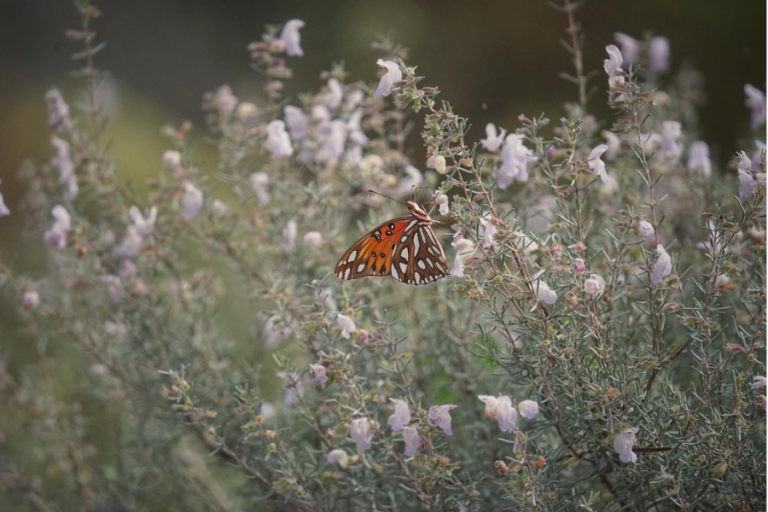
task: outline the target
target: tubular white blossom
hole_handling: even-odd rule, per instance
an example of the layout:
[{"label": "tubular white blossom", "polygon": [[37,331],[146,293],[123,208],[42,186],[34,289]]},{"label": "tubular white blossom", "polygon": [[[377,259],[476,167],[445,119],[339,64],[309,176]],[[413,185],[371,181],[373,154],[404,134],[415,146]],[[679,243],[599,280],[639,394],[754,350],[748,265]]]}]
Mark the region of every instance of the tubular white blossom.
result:
[{"label": "tubular white blossom", "polygon": [[203,204],[203,193],[191,183],[187,183],[185,186],[185,192],[181,199],[182,211],[182,217],[186,220],[191,220],[197,215]]},{"label": "tubular white blossom", "polygon": [[688,169],[693,172],[698,172],[707,178],[711,177],[712,171],[712,166],[710,158],[710,152],[708,144],[702,141],[695,141],[689,147],[689,155],[687,165]]},{"label": "tubular white blossom", "polygon": [[549,305],[554,304],[557,300],[557,293],[550,288],[549,286],[544,280],[540,279],[544,272],[543,270],[536,273],[533,277],[533,285],[536,296],[539,301]]},{"label": "tubular white blossom", "polygon": [[341,83],[335,78],[328,79],[328,90],[324,98],[325,105],[330,109],[338,108],[342,104],[344,92]]},{"label": "tubular white blossom", "polygon": [[518,409],[520,416],[527,419],[531,419],[536,416],[539,412],[539,408],[538,403],[532,400],[522,400],[518,405]]},{"label": "tubular white blossom", "polygon": [[608,184],[610,180],[607,174],[604,162],[600,159],[601,155],[608,150],[608,145],[597,145],[590,153],[588,160],[588,165],[595,175],[599,176],[603,183]]},{"label": "tubular white blossom", "polygon": [[766,377],[761,375],[755,375],[753,378],[753,382],[749,384],[751,388],[751,389],[755,389],[766,388]]},{"label": "tubular white blossom", "polygon": [[639,431],[637,428],[627,428],[617,435],[614,441],[614,450],[619,454],[621,462],[628,463],[633,463],[637,461],[637,454],[633,452],[632,448],[633,448],[636,442],[635,434]]},{"label": "tubular white blossom", "polygon": [[495,417],[502,432],[511,432],[515,430],[518,418],[517,410],[513,407],[509,396],[502,396],[497,399],[495,411]]},{"label": "tubular white blossom", "polygon": [[148,216],[144,218],[138,207],[134,205],[129,210],[129,214],[133,220],[133,223],[136,229],[137,234],[141,237],[147,237],[153,233],[157,216],[157,208],[153,206],[150,209]]},{"label": "tubular white blossom", "polygon": [[406,426],[402,428],[403,439],[405,444],[404,452],[406,456],[411,457],[417,454],[421,449],[421,445],[422,445],[420,436],[416,428]]},{"label": "tubular white blossom", "polygon": [[59,90],[54,88],[48,91],[45,96],[47,104],[48,116],[48,127],[57,132],[61,132],[70,129],[72,122],[70,116],[70,110]]},{"label": "tubular white blossom", "polygon": [[605,48],[610,58],[604,60],[604,68],[606,73],[611,77],[616,75],[621,69],[622,65],[624,61],[621,51],[614,45],[609,45]]},{"label": "tubular white blossom", "polygon": [[481,140],[482,146],[487,150],[492,153],[498,152],[502,145],[506,134],[506,129],[501,129],[500,133],[497,133],[497,127],[492,123],[488,123],[486,126],[486,138]]},{"label": "tubular white blossom", "polygon": [[264,342],[267,347],[274,347],[278,345],[284,337],[292,336],[293,332],[289,325],[282,320],[278,315],[274,315],[268,319],[263,328]]},{"label": "tubular white blossom", "polygon": [[450,275],[456,278],[461,278],[465,277],[464,270],[464,261],[475,251],[475,245],[471,240],[467,239],[460,235],[451,244],[456,250],[456,254],[453,267],[450,273]]},{"label": "tubular white blossom", "polygon": [[651,283],[657,284],[670,274],[672,269],[671,257],[669,255],[661,244],[659,244],[656,249],[659,256],[654,264],[651,276]]},{"label": "tubular white blossom", "polygon": [[290,133],[290,138],[295,141],[302,140],[307,135],[309,127],[309,118],[303,110],[291,105],[287,105],[284,109],[285,122]]},{"label": "tubular white blossom", "polygon": [[440,190],[436,190],[434,197],[434,202],[439,208],[439,213],[444,216],[450,213],[449,203],[449,199],[447,195]]},{"label": "tubular white blossom", "polygon": [[351,333],[357,332],[357,328],[354,322],[351,318],[347,316],[342,314],[338,314],[337,319],[337,323],[341,330],[341,336],[346,339],[349,339]]},{"label": "tubular white blossom", "polygon": [[387,96],[391,93],[395,83],[402,81],[402,73],[399,66],[395,62],[378,59],[377,65],[388,70],[381,78],[378,86],[374,94],[375,97]]},{"label": "tubular white blossom", "polygon": [[26,309],[35,308],[39,303],[39,293],[33,290],[29,290],[24,292],[23,297],[23,307]]},{"label": "tubular white blossom", "polygon": [[289,156],[293,154],[293,149],[289,135],[286,131],[285,124],[282,120],[273,120],[266,126],[267,138],[265,145],[272,155],[277,158],[278,157]]},{"label": "tubular white blossom", "polygon": [[497,180],[499,188],[506,189],[510,186],[513,180],[524,182],[528,182],[528,165],[536,161],[537,159],[532,150],[526,147],[523,143],[523,136],[516,134],[509,134],[506,139],[503,147],[501,150],[501,165],[497,171]]},{"label": "tubular white blossom", "polygon": [[71,228],[71,217],[65,208],[60,205],[55,205],[52,209],[52,214],[55,220],[51,228],[44,233],[44,238],[53,248],[62,248],[66,246],[67,242],[67,235]]},{"label": "tubular white blossom", "polygon": [[452,435],[452,428],[450,411],[457,407],[454,405],[443,405],[441,406],[434,406],[430,407],[427,417],[427,421],[430,425],[437,426],[442,429],[445,435],[450,436]]},{"label": "tubular white blossom", "polygon": [[371,446],[371,441],[373,436],[371,426],[369,420],[366,418],[358,418],[354,420],[353,419],[350,430],[350,435],[359,450],[368,450]]},{"label": "tubular white blossom", "polygon": [[288,56],[303,56],[304,54],[300,44],[301,38],[299,30],[305,26],[305,22],[299,19],[293,19],[285,23],[280,35],[280,39],[285,46],[285,51]]},{"label": "tubular white blossom", "polygon": [[660,154],[670,160],[676,160],[682,152],[682,145],[679,141],[682,135],[681,123],[674,121],[665,121],[662,125],[661,143]]},{"label": "tubular white blossom", "polygon": [[403,429],[408,423],[410,421],[411,415],[408,405],[405,401],[397,399],[390,398],[390,401],[395,404],[395,412],[388,418],[388,423],[393,431],[398,431]]},{"label": "tubular white blossom", "polygon": [[234,95],[230,86],[226,85],[222,85],[217,91],[215,95],[214,102],[219,113],[223,115],[228,115],[233,113],[238,103],[238,98]]}]

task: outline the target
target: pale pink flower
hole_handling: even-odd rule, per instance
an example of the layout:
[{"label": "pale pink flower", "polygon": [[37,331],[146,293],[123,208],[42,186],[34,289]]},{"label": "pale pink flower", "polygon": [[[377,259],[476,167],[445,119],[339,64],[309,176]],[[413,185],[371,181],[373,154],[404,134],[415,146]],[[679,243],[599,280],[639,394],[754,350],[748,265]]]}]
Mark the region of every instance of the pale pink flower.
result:
[{"label": "pale pink flower", "polygon": [[449,200],[448,196],[440,190],[437,190],[434,195],[434,200],[435,204],[439,206],[439,213],[444,216],[450,214]]},{"label": "pale pink flower", "polygon": [[422,444],[420,436],[416,428],[407,426],[402,427],[403,438],[405,443],[405,447],[404,452],[406,456],[411,457],[417,454],[421,449]]},{"label": "pale pink flower", "polygon": [[550,288],[547,282],[540,278],[543,276],[544,270],[542,270],[533,275],[533,285],[536,296],[539,301],[549,305],[554,304],[557,300],[557,293]]},{"label": "pale pink flower", "polygon": [[308,248],[317,248],[321,246],[323,242],[323,237],[321,233],[317,231],[310,231],[305,234],[303,238],[303,245]]},{"label": "pale pink flower", "polygon": [[52,214],[55,220],[51,228],[44,233],[44,238],[53,248],[62,248],[66,246],[67,242],[67,235],[71,228],[71,217],[65,208],[60,205],[55,205],[52,210]]},{"label": "pale pink flower", "polygon": [[645,220],[643,220],[638,223],[638,230],[642,236],[647,237],[652,236],[655,231],[651,223]]},{"label": "pale pink flower", "polygon": [[637,61],[639,55],[640,49],[639,41],[626,34],[618,32],[614,34],[615,41],[621,46],[621,50],[619,54],[618,64],[620,68],[623,64],[628,67],[629,63]]},{"label": "pale pink flower", "polygon": [[680,156],[683,148],[682,143],[678,141],[682,135],[681,123],[674,121],[664,121],[662,125],[661,144],[660,152],[662,156],[675,163]]},{"label": "pale pink flower", "polygon": [[24,309],[28,309],[35,308],[39,303],[39,295],[37,291],[29,290],[24,292],[23,296],[23,300],[22,304]]},{"label": "pale pink flower", "polygon": [[496,397],[488,395],[479,395],[478,399],[482,401],[485,405],[484,413],[492,420],[494,420],[496,416],[496,411],[498,404],[498,400]]},{"label": "pale pink flower", "polygon": [[397,399],[390,398],[390,401],[395,404],[395,412],[388,418],[388,423],[393,431],[399,431],[410,422],[411,414],[408,405],[405,401]]},{"label": "pale pink flower", "polygon": [[452,435],[452,429],[450,411],[457,407],[454,405],[443,405],[441,406],[434,406],[430,407],[427,417],[427,422],[431,425],[436,426],[442,429],[445,435],[449,436]]},{"label": "pale pink flower", "polygon": [[486,126],[486,138],[481,140],[482,146],[487,150],[492,153],[498,152],[502,145],[506,134],[507,133],[505,129],[501,129],[499,134],[496,127],[493,123],[488,123]]},{"label": "pale pink flower", "polygon": [[523,135],[511,134],[506,137],[504,145],[501,150],[501,164],[497,172],[497,180],[499,188],[506,189],[510,186],[513,180],[521,182],[527,182],[529,177],[528,172],[528,165],[536,161],[537,159],[532,150],[526,147],[523,143]]},{"label": "pale pink flower", "polygon": [[337,319],[337,323],[341,331],[341,336],[346,339],[349,339],[351,333],[355,333],[358,330],[354,322],[351,318],[347,316],[342,314],[338,314]]},{"label": "pale pink flower", "polygon": [[350,431],[350,435],[359,450],[366,450],[371,448],[371,442],[373,435],[369,419],[362,417],[364,418],[358,418],[352,421]]},{"label": "pale pink flower", "polygon": [[621,139],[614,133],[607,130],[603,130],[601,134],[607,143],[607,150],[605,153],[605,158],[609,161],[615,160],[619,153],[622,145]]},{"label": "pale pink flower", "polygon": [[465,260],[475,251],[475,245],[472,241],[461,236],[459,236],[451,244],[456,250],[456,254],[453,267],[450,273],[450,275],[456,278],[461,278],[465,277],[464,270],[464,266]]},{"label": "pale pink flower", "polygon": [[298,19],[292,19],[283,26],[280,36],[280,40],[284,43],[287,56],[303,56],[304,54],[300,44],[301,38],[299,30],[305,26],[305,22]]},{"label": "pale pink flower", "polygon": [[307,135],[309,128],[309,119],[304,111],[294,106],[286,105],[284,109],[285,122],[290,133],[290,138],[295,141],[302,140]]},{"label": "pale pink flower", "polygon": [[[7,216],[11,214],[11,212],[5,203],[1,192],[0,194],[0,217]],[[0,180],[0,185],[2,182],[2,180]]]},{"label": "pale pink flower", "polygon": [[185,188],[185,192],[181,199],[182,213],[182,217],[186,220],[191,220],[197,215],[203,204],[203,193],[191,183],[186,183]]},{"label": "pale pink flower", "polygon": [[632,448],[633,448],[636,442],[635,434],[639,431],[637,428],[627,428],[617,435],[614,441],[614,450],[619,454],[621,462],[628,463],[633,463],[637,461],[637,454],[633,452]]},{"label": "pale pink flower", "polygon": [[605,280],[600,275],[592,273],[584,284],[584,292],[587,299],[593,300],[597,298],[604,292],[605,286]]},{"label": "pale pink flower", "polygon": [[51,166],[60,172],[58,183],[66,186],[65,198],[69,201],[74,200],[77,196],[79,190],[75,173],[75,167],[70,155],[70,147],[68,143],[54,135],[51,139],[52,144],[56,150],[56,154],[51,160]]},{"label": "pale pink flower", "polygon": [[518,410],[521,417],[528,419],[532,419],[535,415],[539,413],[539,407],[536,401],[530,400],[522,400],[518,405]]},{"label": "pale pink flower", "polygon": [[238,98],[234,95],[230,86],[226,85],[222,85],[216,92],[214,100],[216,107],[220,114],[231,114],[237,106],[238,102]]},{"label": "pale pink flower", "polygon": [[750,389],[755,389],[766,388],[766,377],[761,375],[755,375],[753,378],[753,382],[748,385],[752,388]]},{"label": "pale pink flower", "polygon": [[327,462],[330,464],[338,464],[341,468],[346,469],[348,466],[349,460],[349,456],[344,450],[340,449],[334,449],[329,452],[327,458]]},{"label": "pale pink flower", "polygon": [[285,124],[282,120],[273,120],[266,126],[267,138],[265,144],[266,148],[269,150],[273,157],[279,158],[277,157],[289,156],[293,154],[293,149],[290,137],[286,131]]},{"label": "pale pink flower", "polygon": [[288,337],[293,335],[293,332],[289,325],[281,319],[279,315],[274,315],[268,319],[264,326],[263,330],[264,342],[267,347],[275,347],[281,342],[284,337]]},{"label": "pale pink flower", "polygon": [[405,177],[399,182],[397,191],[398,195],[404,196],[413,194],[413,190],[421,185],[423,181],[423,175],[417,168],[409,164],[405,169]]},{"label": "pale pink flower", "polygon": [[299,396],[303,394],[304,390],[304,382],[299,375],[293,372],[289,373],[283,372],[278,372],[277,376],[283,380],[283,387],[284,391],[283,402],[288,405],[299,403]]},{"label": "pale pink flower", "polygon": [[500,396],[497,399],[494,415],[498,423],[499,429],[503,432],[511,432],[515,430],[518,419],[518,412],[513,406],[509,396]]},{"label": "pale pink flower", "polygon": [[621,69],[624,59],[620,50],[614,45],[609,45],[605,48],[610,58],[604,60],[604,71],[611,77],[615,76]]},{"label": "pale pink flower", "polygon": [[230,212],[228,207],[225,203],[218,199],[215,199],[212,204],[211,207],[213,211],[217,216],[222,217],[228,217]]},{"label": "pale pink flower", "polygon": [[610,180],[607,174],[605,164],[600,158],[602,154],[608,150],[608,145],[597,145],[591,152],[588,158],[588,165],[595,175],[597,175],[601,179],[603,183],[609,183]]},{"label": "pale pink flower", "polygon": [[393,87],[396,87],[395,83],[402,81],[402,73],[400,67],[395,62],[378,59],[377,65],[386,69],[387,71],[381,78],[378,86],[374,94],[375,97],[388,96],[392,91]]}]

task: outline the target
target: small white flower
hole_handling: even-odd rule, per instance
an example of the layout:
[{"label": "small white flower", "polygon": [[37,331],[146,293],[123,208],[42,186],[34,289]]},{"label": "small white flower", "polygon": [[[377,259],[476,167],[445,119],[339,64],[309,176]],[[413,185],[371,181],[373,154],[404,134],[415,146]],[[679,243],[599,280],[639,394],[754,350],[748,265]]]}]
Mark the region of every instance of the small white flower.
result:
[{"label": "small white flower", "polygon": [[144,218],[138,207],[134,205],[129,210],[129,214],[133,220],[133,224],[136,229],[137,234],[141,237],[147,237],[153,233],[157,216],[157,208],[153,206],[150,210],[148,216]]},{"label": "small white flower", "polygon": [[665,121],[662,125],[661,144],[660,153],[669,160],[676,161],[682,152],[682,143],[678,142],[682,134],[681,123],[674,121]]},{"label": "small white flower", "polygon": [[290,220],[284,227],[282,231],[282,240],[280,244],[280,249],[284,252],[293,252],[296,246],[297,232],[297,224],[295,220]]},{"label": "small white flower", "polygon": [[326,288],[319,291],[318,297],[326,311],[336,312],[338,310],[338,306],[336,302],[333,297],[332,291],[330,288]]},{"label": "small white flower", "polygon": [[294,106],[288,105],[284,109],[285,122],[290,133],[290,138],[295,141],[302,140],[307,135],[309,128],[309,119],[304,111]]},{"label": "small white flower", "polygon": [[607,130],[602,130],[601,134],[607,143],[607,150],[605,156],[608,161],[614,161],[618,155],[622,145],[621,140],[616,134],[612,132]]},{"label": "small white flower", "polygon": [[285,124],[282,120],[273,120],[266,126],[267,138],[265,145],[266,147],[274,157],[278,157],[289,156],[293,154],[293,148],[291,144],[291,140],[289,135],[286,131]]},{"label": "small white flower", "polygon": [[710,178],[712,171],[712,166],[710,158],[710,152],[709,147],[706,142],[700,141],[695,141],[689,147],[689,155],[687,165],[689,171],[701,173],[706,178]]},{"label": "small white flower", "polygon": [[268,174],[264,172],[258,172],[250,174],[249,182],[259,205],[265,206],[270,204],[272,199],[269,190],[269,183],[270,179]]},{"label": "small white flower", "polygon": [[214,102],[219,113],[223,115],[231,114],[237,106],[238,102],[238,98],[234,95],[230,86],[226,85],[222,85],[217,91],[215,95]]},{"label": "small white flower", "polygon": [[187,183],[185,186],[185,192],[181,199],[182,211],[182,217],[186,220],[191,220],[197,215],[203,204],[203,193],[191,183]]},{"label": "small white flower", "polygon": [[227,205],[219,199],[215,199],[212,204],[211,207],[215,214],[220,217],[227,217],[229,214],[229,209]]},{"label": "small white flower", "polygon": [[528,165],[536,161],[537,159],[532,150],[526,147],[523,143],[523,135],[511,134],[506,137],[504,145],[501,151],[501,165],[497,171],[497,180],[499,188],[506,189],[510,186],[513,180],[521,182],[527,182],[529,177],[528,172]]},{"label": "small white flower", "polygon": [[404,452],[406,456],[411,457],[417,454],[421,449],[421,445],[422,445],[420,436],[416,428],[407,426],[403,426],[402,431],[403,437],[405,444]]},{"label": "small white flower", "polygon": [[617,74],[621,69],[622,65],[624,61],[622,54],[619,50],[615,45],[609,45],[605,48],[610,58],[604,60],[604,68],[606,73],[611,77]]},{"label": "small white flower", "polygon": [[274,315],[268,319],[263,328],[264,344],[268,347],[275,347],[281,342],[284,337],[292,336],[293,332],[289,325],[282,320],[279,315]]},{"label": "small white flower", "polygon": [[620,56],[622,56],[619,66],[621,66],[624,62],[628,67],[628,64],[637,60],[640,52],[640,46],[638,41],[629,35],[618,32],[613,35],[615,40],[621,47]]},{"label": "small white flower", "polygon": [[163,155],[163,162],[166,167],[170,170],[181,166],[182,158],[180,152],[171,150],[166,150]]},{"label": "small white flower", "polygon": [[317,231],[310,231],[305,234],[303,238],[303,246],[310,248],[316,248],[321,246],[323,242],[323,238],[321,233]]},{"label": "small white flower", "polygon": [[285,46],[286,54],[289,56],[303,56],[303,51],[300,45],[301,38],[299,30],[305,26],[305,22],[298,19],[292,19],[284,25],[280,35],[280,39]]},{"label": "small white flower", "polygon": [[746,98],[746,106],[751,109],[751,125],[754,130],[766,123],[766,97],[764,92],[749,84],[745,84],[744,91]]},{"label": "small white flower", "polygon": [[497,129],[495,125],[489,122],[486,127],[486,139],[482,139],[481,142],[482,146],[487,150],[492,153],[498,152],[502,145],[506,134],[506,129],[501,129],[500,133],[497,133]]},{"label": "small white flower", "polygon": [[238,121],[243,122],[247,120],[255,117],[258,113],[258,109],[256,105],[250,102],[243,102],[238,104],[235,112],[235,116]]},{"label": "small white flower", "polygon": [[126,233],[121,243],[113,248],[113,252],[117,255],[124,258],[131,258],[139,253],[141,246],[142,238],[138,233],[137,228],[133,225],[129,225],[126,229]]},{"label": "small white flower", "polygon": [[374,94],[375,97],[388,96],[391,92],[396,83],[402,81],[402,73],[400,67],[395,62],[378,59],[377,65],[388,70],[381,78],[378,87]]},{"label": "small white flower", "polygon": [[71,217],[65,208],[60,205],[55,205],[52,210],[52,214],[55,220],[51,228],[44,233],[44,238],[53,248],[62,248],[66,246],[67,242],[67,235],[71,228]]},{"label": "small white flower", "polygon": [[670,48],[670,44],[668,38],[657,36],[651,39],[648,50],[649,65],[651,69],[657,73],[664,73],[668,71],[669,66]]},{"label": "small white flower", "polygon": [[597,145],[591,152],[588,158],[588,165],[595,175],[599,176],[603,183],[607,184],[610,180],[607,174],[605,164],[600,158],[602,154],[608,150],[608,145]]},{"label": "small white flower", "polygon": [[390,401],[395,404],[395,412],[388,418],[388,423],[393,431],[398,431],[403,429],[410,421],[411,415],[408,405],[405,401],[397,399],[390,398]]},{"label": "small white flower", "polygon": [[539,413],[539,407],[536,401],[530,400],[522,400],[518,405],[519,414],[524,418],[528,419],[532,419],[535,415]]},{"label": "small white flower", "polygon": [[657,284],[670,274],[672,270],[671,258],[665,250],[663,246],[660,243],[657,248],[658,257],[653,267],[651,277],[651,283]]},{"label": "small white flower", "polygon": [[341,468],[346,469],[348,466],[349,460],[349,456],[344,450],[340,449],[334,449],[329,452],[327,458],[327,462],[330,464],[338,464]]},{"label": "small white flower", "polygon": [[338,108],[341,104],[343,100],[343,89],[341,84],[336,78],[332,78],[327,82],[328,90],[324,97],[324,103],[329,109],[333,109]]},{"label": "small white flower", "polygon": [[[0,217],[7,216],[11,214],[11,212],[5,203],[1,192],[0,194]],[[2,180],[0,180],[0,185],[2,182]]]},{"label": "small white flower", "polygon": [[605,280],[600,275],[592,273],[584,284],[584,292],[587,299],[593,300],[597,298],[604,292],[605,286]]},{"label": "small white flower", "polygon": [[557,300],[557,293],[550,288],[549,286],[544,280],[540,279],[544,272],[543,270],[536,273],[533,277],[533,285],[536,296],[539,301],[549,305],[554,304]]},{"label": "small white flower", "polygon": [[654,229],[651,223],[645,220],[643,220],[638,223],[638,230],[642,236],[648,237],[654,234]]},{"label": "small white flower", "polygon": [[342,314],[338,314],[337,319],[337,323],[341,331],[341,336],[346,339],[349,339],[351,333],[355,333],[358,330],[354,322],[351,318],[347,316]]},{"label": "small white flower", "polygon": [[320,364],[310,364],[310,371],[313,376],[312,382],[315,384],[320,384],[324,383],[328,380],[326,367]]},{"label": "small white flower", "polygon": [[619,454],[621,462],[628,463],[633,463],[637,461],[637,456],[632,449],[636,442],[635,434],[638,432],[638,428],[627,428],[617,435],[614,441],[614,450]]},{"label": "small white flower", "polygon": [[496,411],[498,403],[498,399],[496,397],[488,395],[479,395],[478,399],[482,401],[485,405],[484,413],[492,420],[495,420]]},{"label": "small white flower", "polygon": [[445,157],[441,155],[432,155],[427,161],[427,168],[435,169],[439,174],[444,175],[447,173],[447,163]]},{"label": "small white flower", "polygon": [[495,243],[494,239],[496,231],[496,227],[495,223],[487,218],[483,217],[484,218],[479,219],[481,225],[482,233],[481,233],[483,241],[482,247],[485,249],[491,248]]},{"label": "small white flower", "polygon": [[475,245],[472,241],[461,236],[459,236],[451,244],[456,250],[456,255],[453,267],[450,273],[450,275],[456,278],[460,278],[465,277],[464,270],[464,261],[475,251]]},{"label": "small white flower", "polygon": [[399,183],[397,191],[398,195],[411,195],[414,189],[420,186],[423,181],[423,175],[418,169],[411,165],[405,167],[405,176]]},{"label": "small white flower", "polygon": [[434,197],[434,202],[439,208],[439,213],[444,216],[450,213],[449,203],[449,199],[447,195],[440,190],[436,190]]},{"label": "small white flower", "polygon": [[366,450],[370,448],[373,435],[370,423],[367,418],[358,418],[352,421],[350,432],[350,435],[359,450]]},{"label": "small white flower", "polygon": [[753,382],[749,384],[751,388],[751,389],[755,389],[766,388],[766,377],[761,375],[755,375],[753,378]]},{"label": "small white flower", "polygon": [[30,309],[36,307],[39,303],[39,293],[33,290],[29,290],[24,292],[23,297],[23,307],[26,309]]},{"label": "small white flower", "polygon": [[64,197],[69,201],[74,200],[78,193],[78,188],[77,179],[75,173],[75,166],[70,155],[70,147],[68,143],[54,135],[50,141],[58,153],[51,159],[51,166],[59,170],[60,175],[58,180],[58,184],[65,185],[67,190]]},{"label": "small white flower", "polygon": [[322,142],[320,147],[315,156],[315,160],[319,162],[334,165],[338,160],[344,154],[347,135],[347,123],[341,119],[336,119],[331,122],[326,124],[321,128],[322,138]]},{"label": "small white flower", "polygon": [[511,432],[515,430],[518,418],[518,411],[513,407],[509,396],[502,396],[497,399],[495,411],[495,418],[498,422],[499,428],[502,432]]},{"label": "small white flower", "polygon": [[427,417],[427,421],[430,425],[437,426],[442,429],[445,435],[450,436],[452,435],[452,429],[450,411],[457,407],[454,405],[443,405],[441,406],[434,406],[430,407]]},{"label": "small white flower", "polygon": [[259,412],[259,414],[263,419],[267,420],[273,418],[277,415],[277,410],[275,406],[270,402],[264,401],[261,405]]}]

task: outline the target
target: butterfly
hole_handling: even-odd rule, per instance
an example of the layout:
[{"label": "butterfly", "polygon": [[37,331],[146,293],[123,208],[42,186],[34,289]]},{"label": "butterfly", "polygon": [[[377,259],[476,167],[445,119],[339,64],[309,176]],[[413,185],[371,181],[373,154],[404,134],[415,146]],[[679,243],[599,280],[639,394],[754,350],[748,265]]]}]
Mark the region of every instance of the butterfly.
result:
[{"label": "butterfly", "polygon": [[408,201],[407,206],[411,215],[396,218],[382,224],[353,244],[340,259],[335,268],[335,273],[338,278],[348,280],[371,276],[381,276],[390,275],[401,282],[418,286],[430,283],[446,276],[448,272],[448,266],[444,252],[431,226],[435,222],[416,202]]}]

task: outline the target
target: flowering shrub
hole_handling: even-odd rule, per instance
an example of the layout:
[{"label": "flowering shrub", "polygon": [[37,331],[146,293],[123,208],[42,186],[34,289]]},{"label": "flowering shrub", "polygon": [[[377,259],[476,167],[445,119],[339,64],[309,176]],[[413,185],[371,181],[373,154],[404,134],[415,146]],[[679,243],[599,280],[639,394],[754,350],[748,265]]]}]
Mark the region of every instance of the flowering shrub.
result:
[{"label": "flowering shrub", "polygon": [[[77,113],[55,88],[46,97],[54,158],[47,164],[24,167],[27,194],[19,205],[0,204],[1,221],[22,223],[49,255],[44,275],[24,275],[6,260],[0,278],[39,357],[21,368],[0,367],[6,443],[0,451],[0,486],[40,510],[241,510],[258,506],[276,510],[565,510],[762,510],[765,506],[765,151],[763,142],[750,142],[726,168],[710,160],[707,143],[696,139],[697,82],[684,70],[672,81],[669,42],[661,36],[639,41],[620,33],[606,49],[605,76],[592,102],[605,99],[616,114],[610,121],[589,114],[588,84],[572,5],[566,0],[578,97],[554,123],[547,116],[519,116],[519,126],[487,126],[483,139],[409,60],[405,49],[388,41],[377,42],[379,77],[354,82],[340,66],[322,74],[319,93],[285,99],[282,87],[302,55],[300,19],[270,28],[249,50],[253,65],[264,74],[264,99],[249,103],[225,85],[203,97],[207,127],[163,127],[168,146],[146,195],[115,178],[98,101],[96,7],[81,5],[82,28],[67,33],[78,49],[88,101]],[[346,282],[332,274],[338,258],[355,239],[388,219],[408,213],[400,203],[415,194],[444,225],[435,229],[452,265],[447,278],[425,286],[407,286],[387,276]],[[765,94],[749,84],[744,88],[754,131],[765,125]],[[194,146],[211,142],[219,150],[216,168],[202,168],[195,158]],[[407,143],[408,126],[422,121],[423,152]]]}]

